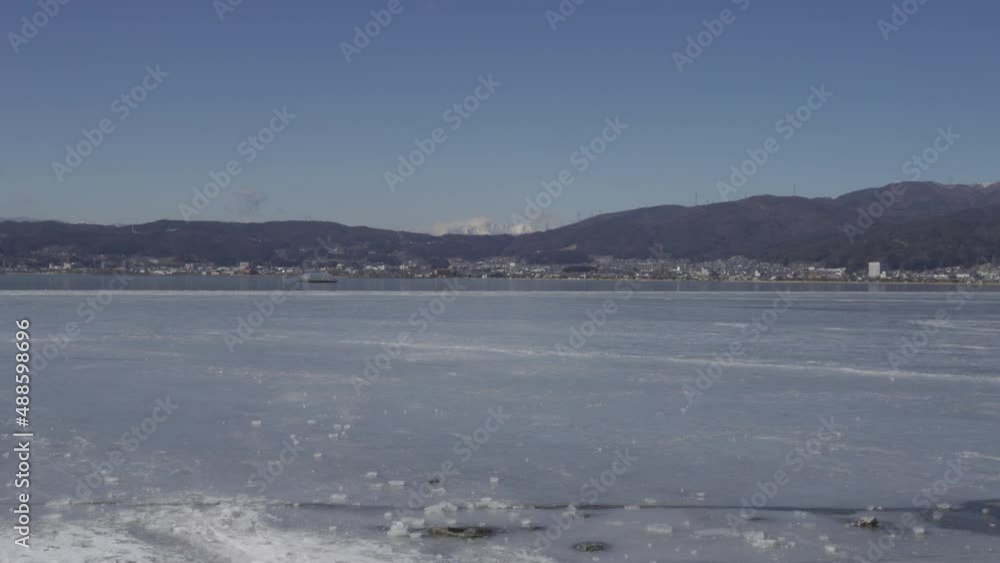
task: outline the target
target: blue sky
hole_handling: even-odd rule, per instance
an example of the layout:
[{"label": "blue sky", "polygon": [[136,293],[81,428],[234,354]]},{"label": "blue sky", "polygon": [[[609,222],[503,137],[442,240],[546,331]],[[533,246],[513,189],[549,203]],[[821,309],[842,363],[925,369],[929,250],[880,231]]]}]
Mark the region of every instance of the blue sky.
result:
[{"label": "blue sky", "polygon": [[[1000,180],[1000,112],[997,108],[1000,4],[987,0],[928,0],[885,40],[877,22],[890,19],[895,1],[719,0],[661,1],[587,0],[553,30],[545,11],[559,9],[560,0],[400,0],[401,9],[348,64],[340,47],[391,1],[243,1],[220,20],[212,0],[68,2],[25,43],[11,38],[40,8],[37,1],[3,1],[0,10],[2,88],[0,92],[0,216],[110,223],[183,218],[179,208],[233,159],[241,172],[193,218],[228,220],[314,219],[391,228],[409,228],[482,217],[505,224],[564,169],[575,178],[545,211],[555,224],[600,212],[671,203],[720,200],[716,185],[769,137],[779,138],[781,147],[745,184],[750,195],[765,193],[828,196],[901,179],[904,162],[933,144],[938,127],[952,126],[961,139],[926,172],[924,179],[948,182],[979,182]],[[811,87],[824,85],[835,94],[788,141],[775,134],[775,122],[807,101]],[[405,182],[390,190],[384,176],[438,127],[448,135]],[[602,133],[606,118],[617,117],[629,127],[582,173],[570,160],[574,152]],[[680,73],[672,57],[727,8],[734,20]],[[66,163],[66,146],[79,144],[105,118],[115,129],[60,182],[52,162]],[[296,115],[250,163],[237,147],[272,122],[274,107]],[[141,85],[148,65],[168,73],[125,118],[111,108],[115,99]],[[475,92],[482,76],[501,83],[455,130],[444,113]]]}]

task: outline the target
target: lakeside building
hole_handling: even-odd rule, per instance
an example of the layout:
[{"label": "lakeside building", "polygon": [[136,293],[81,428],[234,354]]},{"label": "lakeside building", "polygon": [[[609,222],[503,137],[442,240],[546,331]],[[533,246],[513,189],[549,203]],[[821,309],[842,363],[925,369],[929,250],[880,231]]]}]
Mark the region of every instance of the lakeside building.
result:
[{"label": "lakeside building", "polygon": [[882,266],[880,262],[868,262],[868,277],[871,279],[879,279],[882,275]]}]

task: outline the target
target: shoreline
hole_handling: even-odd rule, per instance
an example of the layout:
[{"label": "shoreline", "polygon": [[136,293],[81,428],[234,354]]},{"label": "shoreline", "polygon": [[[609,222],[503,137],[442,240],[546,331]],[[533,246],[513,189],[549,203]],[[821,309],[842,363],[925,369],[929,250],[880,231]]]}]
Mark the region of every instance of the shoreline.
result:
[{"label": "shoreline", "polygon": [[[408,281],[462,280],[529,282],[631,282],[643,284],[654,283],[750,284],[810,284],[866,286],[904,286],[917,285],[950,286],[972,285],[993,287],[1000,286],[1000,281],[974,280],[809,280],[795,279],[782,280],[744,279],[640,279],[623,277],[567,278],[542,278],[520,277],[491,278],[450,276],[444,277],[376,277],[334,276],[335,280]],[[287,276],[276,274],[222,274],[216,275],[128,273],[111,271],[98,273],[69,272],[63,273],[37,272],[0,272],[0,278],[36,276],[43,277],[103,277],[119,275],[148,279],[170,279],[174,278],[243,280],[258,279],[294,279],[300,282],[299,275]],[[336,285],[335,282],[323,285]]]}]

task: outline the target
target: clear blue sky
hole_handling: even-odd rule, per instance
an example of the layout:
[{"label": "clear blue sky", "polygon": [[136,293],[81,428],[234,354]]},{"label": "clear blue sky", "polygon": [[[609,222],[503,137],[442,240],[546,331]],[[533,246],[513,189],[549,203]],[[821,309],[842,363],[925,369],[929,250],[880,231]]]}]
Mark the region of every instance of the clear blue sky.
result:
[{"label": "clear blue sky", "polygon": [[[951,125],[962,137],[924,177],[950,183],[1000,180],[1000,36],[996,32],[1000,6],[995,0],[928,0],[886,41],[876,22],[891,17],[893,0],[754,0],[741,12],[742,0],[588,0],[553,31],[544,12],[558,9],[559,0],[401,0],[402,11],[348,64],[340,48],[389,1],[244,1],[220,21],[212,0],[130,1],[70,1],[14,53],[9,33],[21,33],[22,19],[39,11],[37,0],[0,3],[2,89],[0,93],[0,215],[116,224],[181,217],[178,207],[232,159],[243,171],[196,218],[232,220],[314,219],[400,229],[483,216],[504,223],[564,168],[577,178],[546,211],[564,223],[595,212],[664,204],[720,199],[714,185],[775,131],[775,121],[807,101],[811,86],[824,85],[835,94],[746,184],[750,193],[790,194],[795,183],[801,196],[835,195],[900,179],[902,163],[934,142],[936,128]],[[406,182],[390,192],[383,174],[439,126],[449,136]],[[693,63],[679,73],[671,55],[728,7],[736,17]],[[630,127],[584,173],[569,162],[573,152],[602,132],[605,118],[618,116]],[[116,129],[60,183],[51,166],[106,117]],[[276,106],[297,116],[252,163],[236,151],[239,143],[269,123]],[[443,112],[475,91],[479,77],[491,74],[502,85],[454,131]],[[143,82],[147,64],[170,73],[124,120],[111,103]]]}]

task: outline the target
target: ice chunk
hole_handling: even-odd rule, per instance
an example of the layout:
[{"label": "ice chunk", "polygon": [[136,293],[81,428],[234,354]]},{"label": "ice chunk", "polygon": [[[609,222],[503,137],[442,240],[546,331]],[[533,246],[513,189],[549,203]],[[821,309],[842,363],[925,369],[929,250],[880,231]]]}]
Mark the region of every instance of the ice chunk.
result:
[{"label": "ice chunk", "polygon": [[459,509],[453,504],[445,501],[429,506],[425,507],[424,512],[425,514],[439,517],[448,512],[455,512]]},{"label": "ice chunk", "polygon": [[387,533],[388,536],[393,537],[404,537],[409,535],[409,531],[405,523],[401,521],[393,522]]},{"label": "ice chunk", "polygon": [[696,538],[731,537],[739,537],[740,535],[736,530],[729,528],[707,528],[709,529],[695,530],[692,535]]},{"label": "ice chunk", "polygon": [[747,531],[742,534],[745,541],[751,545],[755,549],[762,550],[773,549],[777,547],[782,543],[779,538],[773,538],[767,537],[763,531]]},{"label": "ice chunk", "polygon": [[649,533],[663,535],[672,535],[673,529],[670,525],[662,524],[654,524],[656,523],[647,525],[646,530]]}]

